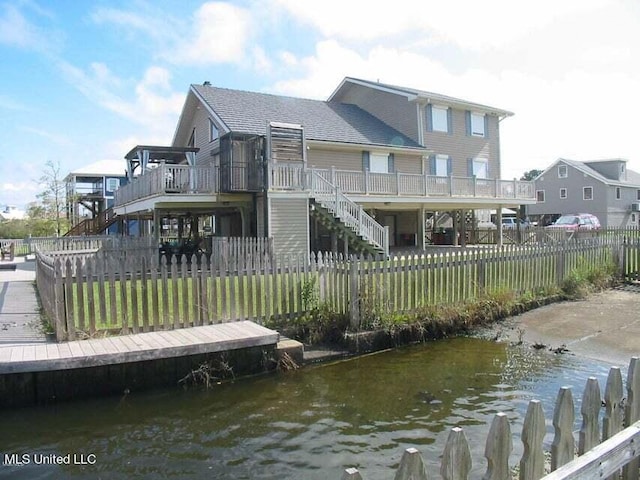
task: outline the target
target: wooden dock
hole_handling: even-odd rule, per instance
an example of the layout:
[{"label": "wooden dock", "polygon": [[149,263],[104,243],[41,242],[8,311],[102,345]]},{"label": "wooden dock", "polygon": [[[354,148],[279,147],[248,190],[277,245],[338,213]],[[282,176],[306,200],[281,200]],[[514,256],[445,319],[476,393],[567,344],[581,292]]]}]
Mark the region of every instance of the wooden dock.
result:
[{"label": "wooden dock", "polygon": [[221,352],[259,346],[274,345],[278,342],[279,333],[249,321],[234,322],[180,329],[57,343],[51,343],[35,345],[16,345],[0,348],[0,374],[52,371],[101,366]]},{"label": "wooden dock", "polygon": [[213,325],[58,343],[18,344],[0,346],[0,409],[39,405],[99,396],[127,395],[155,388],[172,388],[203,384],[198,372],[206,372],[206,383],[274,370],[278,362],[279,333],[249,321],[241,321]]}]

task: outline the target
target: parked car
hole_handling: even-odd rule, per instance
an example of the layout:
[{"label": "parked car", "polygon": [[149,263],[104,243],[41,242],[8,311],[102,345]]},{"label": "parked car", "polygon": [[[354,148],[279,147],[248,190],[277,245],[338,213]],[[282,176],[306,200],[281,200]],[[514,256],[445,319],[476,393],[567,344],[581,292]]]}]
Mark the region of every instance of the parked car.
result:
[{"label": "parked car", "polygon": [[521,220],[516,218],[510,217],[502,217],[502,225],[503,229],[516,229],[519,224],[522,229],[531,225],[529,221],[525,220]]},{"label": "parked car", "polygon": [[599,220],[596,216],[591,214],[582,213],[580,214],[573,214],[563,215],[557,219],[554,223],[546,227],[550,229],[560,229],[568,231],[583,230],[598,230],[601,226]]}]

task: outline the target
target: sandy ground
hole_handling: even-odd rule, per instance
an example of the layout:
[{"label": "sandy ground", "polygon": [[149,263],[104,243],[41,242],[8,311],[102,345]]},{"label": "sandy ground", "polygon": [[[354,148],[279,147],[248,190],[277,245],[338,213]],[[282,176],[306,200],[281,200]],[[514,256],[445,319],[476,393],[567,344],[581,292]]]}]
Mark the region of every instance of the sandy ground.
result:
[{"label": "sandy ground", "polygon": [[569,353],[620,366],[628,365],[630,358],[634,356],[640,356],[640,285],[627,285],[591,295],[586,299],[577,301],[566,301],[545,306],[508,319],[493,326],[490,331],[482,332],[483,337],[488,335],[499,340],[517,342],[521,340],[527,345],[544,345],[548,349],[566,348]]}]

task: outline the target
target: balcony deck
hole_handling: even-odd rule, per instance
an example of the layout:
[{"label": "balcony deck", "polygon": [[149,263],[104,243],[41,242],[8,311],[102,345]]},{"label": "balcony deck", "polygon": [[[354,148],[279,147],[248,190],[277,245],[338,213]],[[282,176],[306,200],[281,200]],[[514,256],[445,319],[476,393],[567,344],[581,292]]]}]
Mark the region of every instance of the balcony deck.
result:
[{"label": "balcony deck", "polygon": [[[430,175],[401,173],[380,173],[331,169],[320,169],[304,168],[302,164],[281,163],[269,165],[268,189],[275,192],[309,191],[311,173],[316,172],[326,180],[339,188],[342,193],[361,199],[390,198],[407,200],[428,199],[489,200],[503,201],[511,204],[535,203],[535,190],[533,182],[456,176],[444,177]],[[119,207],[134,202],[156,196],[212,195],[219,193],[223,176],[226,192],[247,192],[247,186],[253,184],[247,177],[256,172],[255,168],[234,167],[221,176],[220,167],[211,167],[179,165],[161,165],[153,170],[149,170],[115,192],[115,206]]]}]

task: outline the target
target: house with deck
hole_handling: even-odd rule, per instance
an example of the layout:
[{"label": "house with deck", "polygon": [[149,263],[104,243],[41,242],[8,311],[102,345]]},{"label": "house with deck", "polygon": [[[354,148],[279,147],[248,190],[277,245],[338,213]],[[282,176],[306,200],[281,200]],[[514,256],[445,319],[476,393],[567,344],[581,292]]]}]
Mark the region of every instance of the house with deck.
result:
[{"label": "house with deck", "polygon": [[501,179],[499,122],[513,114],[508,111],[439,94],[346,77],[326,101],[297,98],[215,87],[208,82],[190,86],[171,146],[136,145],[126,156],[129,182],[115,192],[115,215],[141,220],[142,233],[159,236],[173,229],[200,242],[208,235],[259,237],[272,237],[277,253],[302,254],[320,250],[387,253],[394,248],[424,248],[434,241],[433,232],[444,225],[458,234],[449,236],[453,243],[466,241],[465,231],[473,228],[488,211],[535,203],[534,183]]},{"label": "house with deck", "polygon": [[94,225],[100,225],[100,229],[109,233],[125,233],[125,224],[118,225],[118,219],[123,221],[124,217],[117,218],[111,212],[114,205],[114,193],[120,186],[125,185],[128,181],[125,162],[121,160],[103,160],[79,168],[70,172],[64,179],[66,206],[66,214],[72,229],[66,235],[78,235],[100,233],[94,231]]},{"label": "house with deck", "polygon": [[548,224],[563,214],[588,213],[597,216],[603,227],[624,227],[640,225],[640,173],[627,169],[627,160],[618,158],[588,161],[581,161],[559,158],[534,179],[536,192],[537,203],[526,206],[527,214],[532,220],[539,220],[543,224]]}]

